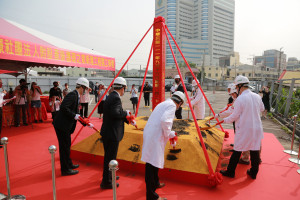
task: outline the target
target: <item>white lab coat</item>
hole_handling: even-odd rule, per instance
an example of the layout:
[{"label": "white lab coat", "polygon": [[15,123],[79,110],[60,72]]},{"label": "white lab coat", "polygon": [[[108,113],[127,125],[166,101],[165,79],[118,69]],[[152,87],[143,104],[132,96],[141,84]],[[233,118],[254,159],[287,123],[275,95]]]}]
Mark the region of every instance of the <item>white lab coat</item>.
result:
[{"label": "white lab coat", "polygon": [[170,99],[158,104],[150,116],[146,125],[144,129],[143,136],[143,142],[142,155],[141,160],[161,169],[164,167],[164,153],[165,147],[169,139],[170,135],[172,135],[171,130],[173,124],[174,116],[175,118],[176,104]]},{"label": "white lab coat", "polygon": [[203,95],[200,89],[198,87],[195,94],[192,98],[191,96],[191,103],[197,120],[198,119],[204,119],[205,113],[205,100]]},{"label": "white lab coat", "polygon": [[233,112],[230,116],[224,119],[224,123],[231,123],[235,121],[235,129],[234,150],[239,151],[260,150],[261,145],[261,141],[263,138],[263,130],[260,115],[261,112],[264,111],[264,106],[260,96],[254,93],[248,89],[243,91],[241,95],[235,100]]}]

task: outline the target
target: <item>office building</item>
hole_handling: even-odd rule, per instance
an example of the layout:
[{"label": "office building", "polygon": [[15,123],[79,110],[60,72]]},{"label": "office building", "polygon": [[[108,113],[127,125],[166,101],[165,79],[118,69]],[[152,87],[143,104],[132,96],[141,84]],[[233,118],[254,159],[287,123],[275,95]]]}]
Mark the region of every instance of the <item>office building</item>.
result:
[{"label": "office building", "polygon": [[[234,51],[234,26],[235,4],[235,0],[156,0],[155,9],[155,17],[161,16],[165,18],[167,26],[174,37],[188,62],[194,63],[198,66],[207,65],[214,65],[218,66],[219,58],[222,57],[227,56]],[[174,60],[167,42],[166,57],[166,63],[167,67],[174,66]],[[177,62],[184,62],[180,55],[173,42],[171,44],[176,56]]]},{"label": "office building", "polygon": [[286,69],[287,64],[286,61],[286,53],[285,55],[283,51],[275,50],[277,49],[273,49],[264,51],[263,56],[255,56],[254,59],[254,65],[258,65],[257,64],[267,67],[268,67],[274,70],[281,71],[285,69]]}]

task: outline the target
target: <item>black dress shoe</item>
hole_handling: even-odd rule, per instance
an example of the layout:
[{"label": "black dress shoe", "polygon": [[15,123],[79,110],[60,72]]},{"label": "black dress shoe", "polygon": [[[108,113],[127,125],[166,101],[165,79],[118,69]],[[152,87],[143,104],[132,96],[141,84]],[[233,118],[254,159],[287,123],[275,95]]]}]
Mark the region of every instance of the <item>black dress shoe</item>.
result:
[{"label": "black dress shoe", "polygon": [[75,169],[79,167],[79,164],[73,164],[71,167],[71,169]]},{"label": "black dress shoe", "polygon": [[224,176],[232,178],[233,178],[236,176],[233,174],[227,172],[229,171],[225,170],[220,170],[220,173]]},{"label": "black dress shoe", "polygon": [[249,168],[247,171],[247,175],[249,175],[252,179],[256,179],[256,175],[253,175],[250,170]]},{"label": "black dress shoe", "polygon": [[[109,185],[103,184],[101,182],[100,187],[102,189],[112,189],[112,185],[111,184],[107,184]],[[119,183],[116,183],[116,186],[119,187]]]},{"label": "black dress shoe", "polygon": [[240,158],[238,163],[240,164],[249,165],[250,163],[250,161],[246,161],[242,159],[241,160]]},{"label": "black dress shoe", "polygon": [[63,176],[74,175],[79,173],[79,171],[77,170],[70,169],[66,171],[62,171],[61,174]]}]

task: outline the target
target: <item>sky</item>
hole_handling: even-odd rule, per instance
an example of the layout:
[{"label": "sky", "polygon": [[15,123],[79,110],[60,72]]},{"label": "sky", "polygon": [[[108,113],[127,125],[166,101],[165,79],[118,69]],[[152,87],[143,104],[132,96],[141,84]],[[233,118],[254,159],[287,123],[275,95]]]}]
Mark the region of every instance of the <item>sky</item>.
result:
[{"label": "sky", "polygon": [[[116,68],[120,69],[153,22],[155,15],[155,0],[111,0],[107,1],[99,0],[0,0],[0,17],[11,20],[37,30],[71,42],[94,50],[116,58]],[[300,0],[235,0],[235,40],[234,51],[239,52],[241,63],[251,64],[251,59],[253,55],[257,56],[262,55],[264,50],[281,48],[288,57],[295,57],[300,61],[300,14],[299,10],[300,6]],[[145,68],[151,47],[152,33],[151,30],[128,63],[128,68]]]}]

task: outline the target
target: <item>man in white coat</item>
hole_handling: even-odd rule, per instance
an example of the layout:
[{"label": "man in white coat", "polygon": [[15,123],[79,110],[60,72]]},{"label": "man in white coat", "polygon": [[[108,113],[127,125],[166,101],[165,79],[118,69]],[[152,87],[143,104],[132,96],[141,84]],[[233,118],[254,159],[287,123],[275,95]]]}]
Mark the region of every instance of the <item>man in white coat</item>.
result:
[{"label": "man in white coat", "polygon": [[220,173],[224,176],[234,178],[235,174],[235,170],[240,158],[242,151],[250,151],[251,163],[251,167],[248,171],[247,169],[247,173],[252,179],[256,179],[257,174],[259,170],[260,154],[261,141],[263,138],[263,131],[260,113],[264,110],[264,106],[260,96],[250,91],[248,88],[249,81],[247,77],[241,75],[236,77],[235,84],[239,94],[238,98],[235,100],[233,113],[228,117],[224,119],[224,123],[232,123],[234,120],[236,124],[235,138],[234,141],[234,150],[231,156],[227,170],[221,170]]},{"label": "man in white coat", "polygon": [[191,104],[193,108],[196,118],[197,119],[204,119],[205,113],[205,100],[203,95],[195,80],[193,80],[192,85],[194,87],[195,91],[195,93],[193,97],[191,97]]},{"label": "man in white coat", "polygon": [[145,170],[146,194],[146,200],[167,199],[159,196],[155,191],[156,189],[164,186],[164,183],[159,182],[158,172],[159,168],[164,168],[164,152],[166,144],[170,138],[174,138],[176,136],[174,131],[170,130],[172,129],[173,122],[175,115],[175,111],[179,109],[184,102],[184,95],[181,91],[176,91],[171,98],[157,105],[154,110],[150,116],[146,125],[144,129],[143,136],[143,142],[142,155],[141,160],[146,162]]}]

